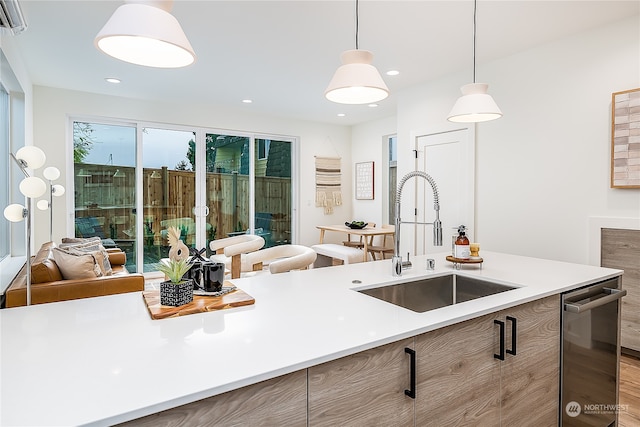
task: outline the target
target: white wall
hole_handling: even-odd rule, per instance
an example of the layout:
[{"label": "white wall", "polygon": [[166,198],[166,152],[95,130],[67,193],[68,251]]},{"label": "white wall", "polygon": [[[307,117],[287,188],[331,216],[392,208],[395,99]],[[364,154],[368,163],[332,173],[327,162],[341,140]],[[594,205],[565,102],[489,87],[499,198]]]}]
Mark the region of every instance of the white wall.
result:
[{"label": "white wall", "polygon": [[[71,146],[67,132],[68,116],[89,116],[125,119],[253,132],[295,136],[299,138],[300,145],[300,197],[299,206],[300,212],[299,243],[305,245],[317,244],[319,233],[315,226],[321,224],[330,224],[351,216],[351,166],[350,127],[336,126],[255,115],[203,105],[177,105],[170,102],[153,102],[92,94],[46,87],[34,86],[34,127],[33,132],[35,144],[43,149],[48,157],[47,164],[64,171],[72,165]],[[343,206],[336,207],[334,215],[324,215],[323,208],[315,208],[315,188],[314,159],[316,155],[321,156],[342,157],[343,173]],[[72,234],[73,230],[66,229],[66,218],[73,215],[71,200],[65,208],[60,202],[54,208],[54,240],[59,241],[62,237]],[[35,240],[37,246],[48,240],[48,223],[46,213],[38,211],[36,215]],[[59,182],[69,188],[68,177],[64,175]]]},{"label": "white wall", "polygon": [[[582,263],[588,263],[588,220],[594,216],[640,218],[640,189],[609,189],[611,100],[612,92],[640,87],[640,22],[637,16],[609,26],[583,33],[486,64],[478,64],[478,81],[488,82],[490,92],[505,115],[497,121],[477,124],[476,157],[476,235],[482,249]],[[446,125],[446,116],[459,94],[459,86],[470,82],[471,69],[397,94],[399,100],[398,117],[399,177],[413,168],[411,134],[417,130]]]},{"label": "white wall", "polygon": [[396,116],[370,122],[352,127],[352,167],[356,167],[354,163],[374,161],[374,200],[355,200],[355,177],[351,178],[350,183],[352,190],[353,198],[352,202],[353,206],[352,217],[345,218],[342,222],[356,220],[370,221],[378,224],[389,223],[384,213],[389,209],[383,208],[388,206],[387,187],[384,182],[388,175],[384,172],[388,166],[387,141],[385,137],[396,133]]}]

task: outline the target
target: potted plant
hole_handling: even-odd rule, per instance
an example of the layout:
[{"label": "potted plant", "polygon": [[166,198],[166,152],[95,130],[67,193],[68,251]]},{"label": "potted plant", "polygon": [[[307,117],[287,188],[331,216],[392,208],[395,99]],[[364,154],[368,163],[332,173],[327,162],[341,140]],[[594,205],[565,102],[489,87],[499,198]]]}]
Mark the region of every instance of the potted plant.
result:
[{"label": "potted plant", "polygon": [[190,279],[183,279],[184,273],[185,275],[194,264],[186,259],[174,260],[170,259],[157,264],[157,269],[166,275],[165,276],[169,279],[160,283],[160,301],[162,305],[173,306],[179,306],[187,304],[193,300],[193,281]]}]

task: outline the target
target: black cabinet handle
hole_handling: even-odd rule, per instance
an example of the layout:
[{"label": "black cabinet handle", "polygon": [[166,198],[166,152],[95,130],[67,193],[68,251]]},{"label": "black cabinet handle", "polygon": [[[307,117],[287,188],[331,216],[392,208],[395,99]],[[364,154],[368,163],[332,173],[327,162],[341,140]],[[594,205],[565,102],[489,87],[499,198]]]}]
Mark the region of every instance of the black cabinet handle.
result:
[{"label": "black cabinet handle", "polygon": [[505,360],[505,323],[502,321],[495,319],[494,320],[494,324],[498,324],[500,327],[500,350],[499,354],[494,354],[494,358],[496,358],[500,360]]},{"label": "black cabinet handle", "polygon": [[517,319],[513,317],[509,316],[506,317],[507,321],[512,321],[511,338],[511,349],[507,349],[506,352],[507,353],[515,356],[516,355],[517,323]]},{"label": "black cabinet handle", "polygon": [[407,389],[404,391],[406,395],[413,399],[417,398],[416,397],[416,354],[415,350],[409,348],[405,348],[405,353],[408,353],[410,356],[410,389]]}]

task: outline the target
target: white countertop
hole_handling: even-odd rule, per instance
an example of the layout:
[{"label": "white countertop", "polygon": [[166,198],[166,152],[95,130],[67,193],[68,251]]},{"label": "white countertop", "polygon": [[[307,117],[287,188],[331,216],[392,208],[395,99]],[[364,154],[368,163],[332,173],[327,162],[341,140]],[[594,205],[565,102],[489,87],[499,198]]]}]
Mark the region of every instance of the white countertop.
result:
[{"label": "white countertop", "polygon": [[[161,320],[151,320],[140,292],[0,310],[0,426],[111,425],[167,409],[465,320],[620,275],[620,270],[485,252],[483,268],[469,264],[456,271],[442,253],[428,256],[436,259],[436,271],[426,272],[425,256],[413,258],[413,268],[404,272],[402,277],[392,277],[390,260],[239,279],[232,282],[255,298],[255,305]],[[414,280],[422,276],[442,275],[453,272],[516,285],[518,289],[423,313],[417,313],[354,291],[376,285]]]}]

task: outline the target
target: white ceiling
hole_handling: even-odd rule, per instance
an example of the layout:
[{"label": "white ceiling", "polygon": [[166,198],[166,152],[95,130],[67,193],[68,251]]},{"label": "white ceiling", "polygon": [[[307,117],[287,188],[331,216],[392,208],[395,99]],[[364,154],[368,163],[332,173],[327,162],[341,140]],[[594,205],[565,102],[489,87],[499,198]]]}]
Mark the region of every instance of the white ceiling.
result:
[{"label": "white ceiling", "polygon": [[[151,100],[174,100],[177,106],[205,104],[292,118],[338,124],[354,124],[395,114],[395,91],[454,72],[469,72],[461,85],[472,80],[472,39],[473,1],[438,1],[360,0],[359,48],[373,51],[375,64],[381,73],[397,68],[401,74],[395,77],[383,76],[393,95],[375,108],[334,104],[324,98],[323,92],[339,63],[341,51],[355,48],[355,0],[315,1],[206,1],[176,0],[172,12],[180,22],[198,57],[196,64],[180,69],[152,69],[120,62],[101,53],[92,45],[94,37],[122,1],[88,1],[20,0],[29,29],[14,38],[33,83],[39,85]],[[639,14],[640,1],[497,1],[479,0],[477,16],[477,46],[478,80],[482,80],[482,63],[518,52],[553,40]],[[120,85],[106,84],[105,77],[117,77],[123,81]],[[242,104],[245,97],[253,100],[253,104]],[[452,92],[452,104],[459,94]],[[346,117],[337,117],[337,113],[346,113]]]}]

